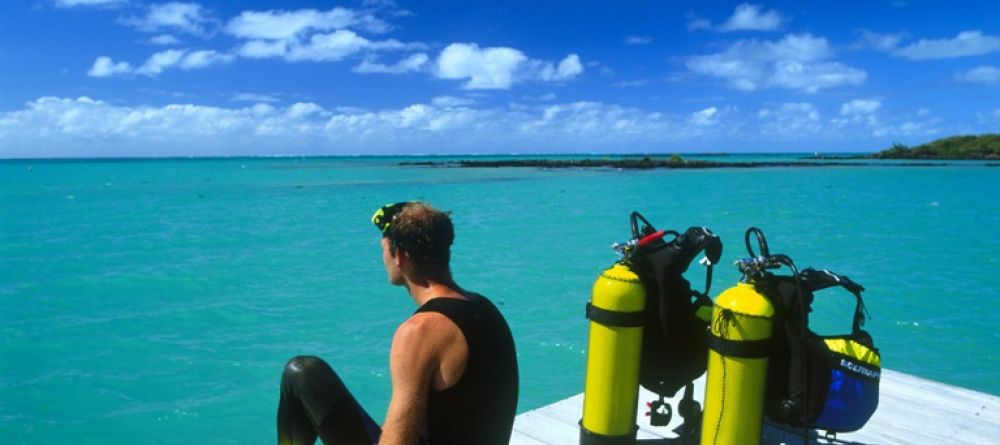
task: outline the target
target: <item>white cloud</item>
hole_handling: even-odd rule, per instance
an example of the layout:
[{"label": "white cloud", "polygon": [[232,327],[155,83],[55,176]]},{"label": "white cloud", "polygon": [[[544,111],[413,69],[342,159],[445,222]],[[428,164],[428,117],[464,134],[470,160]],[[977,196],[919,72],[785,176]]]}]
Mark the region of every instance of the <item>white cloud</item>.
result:
[{"label": "white cloud", "polygon": [[610,86],[621,88],[628,88],[639,87],[647,85],[651,83],[651,81],[647,79],[639,79],[637,80],[630,80],[615,82]]},{"label": "white cloud", "polygon": [[962,31],[953,39],[921,39],[915,43],[894,50],[891,54],[910,60],[922,60],[952,58],[987,54],[1000,51],[1000,36],[985,35],[979,30]]},{"label": "white cloud", "polygon": [[[241,57],[257,59],[279,57],[291,62],[308,61],[320,62],[339,61],[365,51],[379,51],[400,50],[421,46],[417,44],[405,44],[393,39],[373,41],[359,35],[355,32],[347,29],[342,29],[329,33],[316,33],[307,38],[286,40],[250,40],[241,45],[234,52]],[[370,63],[364,68],[371,68],[371,73],[383,66]],[[416,63],[419,58],[414,58],[406,63]]]},{"label": "white cloud", "polygon": [[285,57],[290,61],[336,61],[357,53],[366,48],[372,46],[372,42],[350,30],[339,30],[328,34],[315,34],[304,44],[291,46]]},{"label": "white cloud", "polygon": [[851,49],[868,49],[886,52],[896,49],[905,36],[903,33],[877,33],[867,30],[861,30],[857,32],[859,36],[858,41],[851,45]]},{"label": "white cloud", "polygon": [[364,60],[354,68],[354,72],[365,73],[375,73],[398,74],[414,71],[419,71],[426,65],[429,60],[429,56],[424,53],[416,53],[405,58],[393,65],[386,65],[375,62],[369,59]]},{"label": "white cloud", "polygon": [[[231,62],[236,58],[232,55],[221,53],[214,50],[205,50],[191,51],[180,49],[170,49],[153,54],[140,66],[132,70],[126,62],[125,66],[118,63],[119,69],[115,74],[122,74],[131,73],[153,77],[157,76],[167,69],[176,67],[185,70],[193,70]],[[92,70],[93,71],[97,68],[98,62],[102,62],[100,57]],[[105,63],[111,63],[110,59]]]},{"label": "white cloud", "polygon": [[252,40],[245,43],[236,49],[236,53],[241,57],[257,59],[261,58],[282,57],[288,52],[288,42],[279,40]]},{"label": "white cloud", "polygon": [[514,48],[497,47],[480,49],[477,44],[469,44],[453,43],[445,48],[439,55],[437,61],[437,76],[445,79],[468,79],[462,87],[468,89],[508,89],[514,81],[515,73],[528,59],[524,54]]},{"label": "white cloud", "polygon": [[87,73],[88,76],[93,77],[105,77],[123,74],[128,74],[132,72],[132,68],[130,64],[126,62],[113,62],[111,58],[106,56],[101,56],[96,59],[91,69]]},{"label": "white cloud", "polygon": [[871,114],[877,111],[881,106],[881,101],[870,99],[855,99],[842,105],[840,109],[840,114],[843,116],[847,116]]},{"label": "white cloud", "polygon": [[191,52],[185,55],[179,64],[180,68],[187,70],[198,69],[214,65],[228,63],[234,60],[234,56],[226,54],[219,53],[213,50],[201,50]]},{"label": "white cloud", "polygon": [[185,51],[172,49],[156,53],[149,57],[144,64],[135,70],[136,74],[151,76],[155,76],[159,74],[165,69],[178,64],[183,58]]},{"label": "white cloud", "polygon": [[462,107],[471,105],[475,102],[472,99],[455,97],[456,96],[439,96],[431,99],[431,104],[437,107],[449,108],[456,107]]},{"label": "white cloud", "polygon": [[570,54],[557,64],[530,59],[519,50],[504,47],[480,48],[475,44],[453,43],[444,49],[438,56],[435,73],[437,77],[447,79],[467,79],[462,87],[466,89],[509,89],[514,83],[525,80],[554,81],[571,80],[584,71],[578,55]]},{"label": "white cloud", "polygon": [[776,10],[770,10],[762,13],[762,6],[746,3],[742,3],[736,7],[732,16],[724,23],[719,27],[719,31],[724,32],[748,30],[746,31],[768,31],[778,29],[781,25],[784,19]]},{"label": "white cloud", "polygon": [[368,14],[362,14],[349,9],[337,7],[324,12],[313,9],[306,9],[291,11],[246,11],[229,21],[225,27],[225,32],[236,37],[251,40],[288,40],[304,36],[311,32],[322,32],[356,27],[371,32],[386,32],[389,28],[388,24]]},{"label": "white cloud", "polygon": [[625,37],[624,43],[630,45],[645,45],[651,43],[652,39],[647,36],[630,35]]},{"label": "white cloud", "polygon": [[566,57],[556,66],[550,63],[538,63],[535,60],[535,65],[540,67],[536,76],[539,80],[546,81],[559,81],[570,80],[583,72],[583,67],[577,54],[571,54]]},{"label": "white cloud", "polygon": [[688,118],[688,122],[696,126],[703,127],[713,125],[717,123],[717,119],[718,109],[715,107],[711,107],[692,113]]},{"label": "white cloud", "polygon": [[955,73],[954,76],[955,80],[963,82],[975,83],[979,83],[990,86],[996,86],[1000,85],[1000,69],[991,66],[987,66],[980,66],[967,71]]},{"label": "white cloud", "polygon": [[58,7],[63,7],[70,8],[68,7],[86,6],[109,7],[115,7],[127,3],[129,0],[55,0],[54,4]]},{"label": "white cloud", "polygon": [[[688,118],[593,102],[526,105],[513,104],[500,108],[472,109],[464,99],[444,98],[394,109],[329,109],[313,103],[300,103],[282,107],[264,103],[232,108],[183,104],[159,106],[121,106],[87,98],[43,97],[27,104],[22,110],[0,112],[0,154],[5,157],[48,156],[122,156],[244,154],[365,153],[388,152],[407,153],[488,151],[507,152],[512,145],[527,151],[605,151],[667,141],[700,141],[708,130],[691,125]],[[700,122],[711,123],[716,113],[707,110],[692,115]]]},{"label": "white cloud", "polygon": [[156,45],[172,45],[180,43],[180,40],[174,36],[170,34],[161,34],[150,38],[149,43]]},{"label": "white cloud", "polygon": [[805,135],[819,133],[823,128],[818,110],[810,103],[784,103],[776,109],[763,108],[757,112],[757,117],[760,122],[760,134],[782,138],[796,138],[800,139]]},{"label": "white cloud", "polygon": [[217,25],[217,21],[211,18],[209,11],[203,8],[200,4],[194,3],[172,2],[168,3],[151,5],[145,17],[134,17],[122,19],[122,23],[145,32],[156,32],[163,29],[172,29],[177,31],[195,35],[206,35],[211,33],[213,28]]},{"label": "white cloud", "polygon": [[740,40],[733,44],[724,52],[707,55],[690,57],[685,65],[695,73],[727,80],[732,88],[743,91],[752,91],[764,88],[783,88],[799,90],[812,94],[822,89],[845,85],[859,85],[866,80],[867,72],[836,62],[827,61],[833,56],[833,51],[826,39],[814,37],[808,34],[790,34],[778,41]]},{"label": "white cloud", "polygon": [[876,113],[881,107],[881,101],[874,99],[855,99],[841,105],[839,118],[831,119],[831,123],[840,128],[852,125],[867,125],[870,129],[880,124]]},{"label": "white cloud", "polygon": [[230,99],[230,101],[235,102],[242,102],[265,103],[276,103],[281,101],[276,97],[271,95],[254,93],[239,93],[234,95]]}]

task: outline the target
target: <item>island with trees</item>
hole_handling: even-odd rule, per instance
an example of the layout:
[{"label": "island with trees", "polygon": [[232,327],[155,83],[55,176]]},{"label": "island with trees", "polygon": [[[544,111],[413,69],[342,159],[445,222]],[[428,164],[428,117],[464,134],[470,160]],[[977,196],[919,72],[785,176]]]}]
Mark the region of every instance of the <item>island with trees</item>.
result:
[{"label": "island with trees", "polygon": [[932,160],[1000,160],[1000,134],[984,134],[979,136],[969,135],[947,137],[913,147],[909,147],[899,143],[894,144],[891,148],[881,151],[870,156],[875,159],[909,159]]}]

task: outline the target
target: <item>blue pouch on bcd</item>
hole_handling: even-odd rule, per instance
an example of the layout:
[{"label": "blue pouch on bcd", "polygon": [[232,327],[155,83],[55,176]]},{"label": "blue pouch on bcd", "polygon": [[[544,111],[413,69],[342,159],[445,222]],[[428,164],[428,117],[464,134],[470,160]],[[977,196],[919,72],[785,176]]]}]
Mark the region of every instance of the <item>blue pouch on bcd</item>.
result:
[{"label": "blue pouch on bcd", "polygon": [[[870,335],[862,327],[867,313],[860,293],[865,289],[847,277],[823,270],[805,269],[799,275],[802,291],[799,296],[794,277],[769,275],[756,283],[757,290],[768,297],[775,307],[771,355],[769,359],[764,412],[771,421],[800,428],[805,422],[811,427],[834,432],[856,431],[865,425],[877,409],[881,364],[880,355]],[[843,287],[857,298],[851,332],[847,335],[819,336],[808,328],[808,318],[815,291],[831,287]],[[802,409],[808,402],[809,410]]]}]

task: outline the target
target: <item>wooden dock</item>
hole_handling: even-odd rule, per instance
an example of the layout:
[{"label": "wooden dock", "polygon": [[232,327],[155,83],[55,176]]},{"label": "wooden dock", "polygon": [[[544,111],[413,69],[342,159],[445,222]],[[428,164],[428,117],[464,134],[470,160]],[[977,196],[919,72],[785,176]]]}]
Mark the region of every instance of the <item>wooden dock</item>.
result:
[{"label": "wooden dock", "polygon": [[[1000,397],[952,386],[889,370],[883,370],[878,409],[866,426],[858,432],[837,434],[835,438],[813,432],[811,444],[838,444],[863,445],[960,444],[979,445],[1000,444]],[[518,415],[515,421],[511,445],[574,445],[579,443],[579,422],[582,411],[583,394],[578,394],[570,398]],[[646,416],[646,402],[656,399],[652,393],[642,390],[639,396],[639,408],[637,412],[638,438],[640,444],[648,445],[659,444],[668,445],[681,444],[676,433],[682,421],[676,413],[676,403],[683,390],[671,402],[675,412],[670,424],[665,427],[651,427]],[[787,430],[765,422],[762,443],[766,445],[796,445],[802,442],[800,431]],[[704,376],[695,382],[695,399],[701,403],[704,392]]]}]

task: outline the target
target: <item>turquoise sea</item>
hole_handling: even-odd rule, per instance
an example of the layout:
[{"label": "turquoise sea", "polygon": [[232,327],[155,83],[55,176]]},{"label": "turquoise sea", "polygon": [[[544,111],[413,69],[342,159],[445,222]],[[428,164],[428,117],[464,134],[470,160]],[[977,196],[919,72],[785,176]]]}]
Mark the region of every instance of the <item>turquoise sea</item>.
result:
[{"label": "turquoise sea", "polygon": [[[277,386],[283,363],[294,354],[319,354],[331,363],[377,420],[383,418],[390,390],[386,356],[395,326],[415,308],[404,290],[387,285],[370,214],[384,203],[418,198],[452,211],[457,230],[452,266],[459,284],[493,298],[508,318],[516,338],[522,376],[520,412],[582,392],[587,324],[582,313],[595,277],[617,258],[609,246],[629,237],[628,214],[636,209],[661,228],[709,227],[721,236],[726,247],[711,290],[713,297],[738,279],[730,261],[745,255],[742,233],[751,224],[764,230],[773,251],[790,255],[799,267],[823,267],[848,275],[867,288],[868,324],[888,368],[996,395],[1000,394],[1000,290],[1000,169],[973,162],[937,167],[910,166],[623,171],[612,169],[473,169],[397,166],[398,162],[425,158],[237,158],[0,162],[0,443],[186,444],[191,443],[273,443]],[[823,333],[847,332],[853,301],[849,294],[826,290],[815,303],[814,326]],[[792,159],[796,156],[744,156],[723,160]],[[701,283],[703,272],[692,266],[691,282]]]}]

